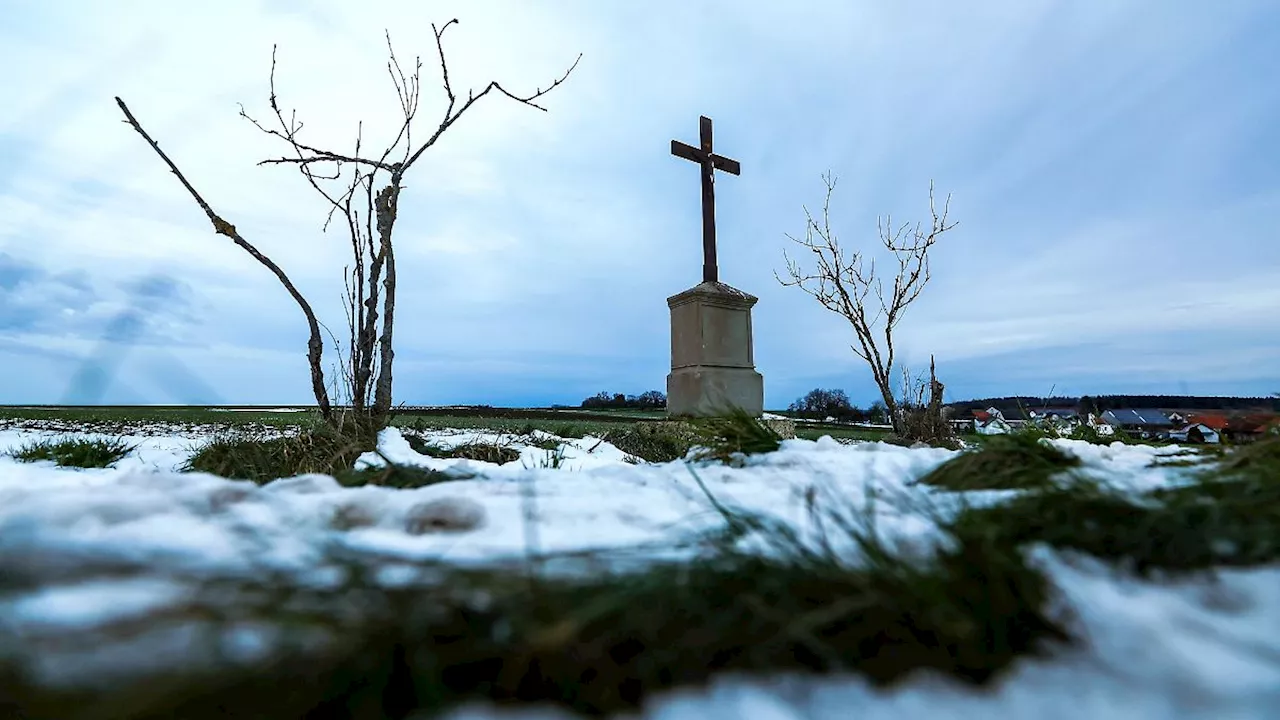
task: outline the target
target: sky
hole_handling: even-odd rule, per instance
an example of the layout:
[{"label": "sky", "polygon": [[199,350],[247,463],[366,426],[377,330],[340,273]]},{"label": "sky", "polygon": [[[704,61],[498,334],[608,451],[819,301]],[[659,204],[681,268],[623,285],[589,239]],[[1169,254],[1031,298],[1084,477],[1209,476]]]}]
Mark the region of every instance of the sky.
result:
[{"label": "sky", "polygon": [[1270,0],[1151,0],[831,1],[455,2],[230,0],[204,5],[137,0],[106,3],[0,0],[0,329],[0,404],[300,404],[311,402],[304,317],[274,276],[212,226],[114,104],[119,95],[213,207],[287,272],[329,328],[345,327],[341,298],[350,241],[324,226],[325,203],[292,168],[257,164],[289,150],[238,115],[266,116],[273,43],[277,46],[276,88],[283,108],[297,111],[311,145],[350,151],[359,122],[369,145],[388,142],[401,112],[387,69],[386,31],[402,61],[423,58],[420,133],[438,123],[446,103],[430,24],[459,19],[443,37],[451,82],[460,95],[496,80],[515,93],[546,86],[583,54],[575,71],[535,109],[492,95],[475,104],[408,173],[397,222],[396,404],[572,405],[595,393],[663,390],[670,365],[669,297],[701,281],[701,214],[697,166],[669,154],[672,138],[696,145],[700,114],[714,119],[716,151],[741,162],[742,175],[716,178],[719,278],[760,298],[753,311],[755,359],[769,408],[782,408],[814,387],[845,389],[862,406],[877,396],[847,321],[777,279],[805,226],[804,208],[820,209],[827,170],[838,178],[830,218],[842,247],[880,258],[877,218],[927,222],[930,181],[958,224],[932,249],[932,279],[897,328],[898,356],[914,374],[935,357],[948,400],[1009,395],[1148,393],[1258,396],[1280,391],[1280,82],[1280,5]]}]

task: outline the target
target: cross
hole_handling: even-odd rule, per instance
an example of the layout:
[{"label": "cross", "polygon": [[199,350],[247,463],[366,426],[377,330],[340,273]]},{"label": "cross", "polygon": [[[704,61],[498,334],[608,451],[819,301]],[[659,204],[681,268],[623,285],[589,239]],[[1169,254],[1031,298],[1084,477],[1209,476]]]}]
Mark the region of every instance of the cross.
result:
[{"label": "cross", "polygon": [[702,212],[703,216],[703,243],[704,257],[703,278],[704,282],[718,282],[718,270],[716,262],[714,198],[714,182],[713,171],[717,169],[736,176],[740,175],[740,162],[713,153],[712,122],[709,117],[700,116],[700,149],[675,140],[671,140],[671,153],[676,156],[699,163],[701,167]]}]

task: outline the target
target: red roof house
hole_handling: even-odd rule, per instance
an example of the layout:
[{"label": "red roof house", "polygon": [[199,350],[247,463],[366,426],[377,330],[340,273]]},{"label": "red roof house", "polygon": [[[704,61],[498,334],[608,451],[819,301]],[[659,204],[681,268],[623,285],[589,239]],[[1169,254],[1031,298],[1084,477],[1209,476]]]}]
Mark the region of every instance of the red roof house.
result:
[{"label": "red roof house", "polygon": [[1249,441],[1259,439],[1273,428],[1280,427],[1280,416],[1273,413],[1247,413],[1228,418],[1228,422],[1223,432],[1236,441]]},{"label": "red roof house", "polygon": [[1227,416],[1222,414],[1210,413],[1192,412],[1187,414],[1186,418],[1187,424],[1200,424],[1211,428],[1216,431],[1222,431],[1228,426],[1229,420]]}]

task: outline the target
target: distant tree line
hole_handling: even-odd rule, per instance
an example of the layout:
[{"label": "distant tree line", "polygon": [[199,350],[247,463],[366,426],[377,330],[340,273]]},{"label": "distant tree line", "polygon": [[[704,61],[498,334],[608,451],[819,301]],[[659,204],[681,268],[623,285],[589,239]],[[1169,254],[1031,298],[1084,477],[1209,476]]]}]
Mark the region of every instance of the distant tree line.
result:
[{"label": "distant tree line", "polygon": [[1094,409],[1098,412],[1115,409],[1134,408],[1163,408],[1193,410],[1261,410],[1280,411],[1280,398],[1272,397],[1208,397],[1153,395],[1105,395],[1101,396],[1085,396],[1080,399],[1081,406]]},{"label": "distant tree line", "polygon": [[601,392],[594,396],[583,400],[579,407],[593,409],[658,409],[666,407],[667,398],[665,394],[656,390],[651,390],[638,395],[626,395],[621,393]]},{"label": "distant tree line", "polygon": [[1076,397],[1058,397],[1012,396],[970,400],[949,404],[955,418],[967,417],[972,410],[984,410],[994,406],[1007,418],[1025,418],[1025,413],[1041,407],[1072,408],[1082,413],[1100,414],[1109,410],[1126,409],[1157,408],[1189,410],[1222,410],[1229,411],[1266,410],[1280,412],[1280,396],[1257,397],[1188,396],[1170,395],[1096,395]]},{"label": "distant tree line", "polygon": [[882,401],[877,400],[866,409],[860,408],[851,402],[846,392],[841,389],[825,389],[817,388],[798,399],[788,407],[788,414],[794,417],[807,419],[822,420],[829,418],[842,422],[862,422],[887,423],[889,419],[888,410]]}]

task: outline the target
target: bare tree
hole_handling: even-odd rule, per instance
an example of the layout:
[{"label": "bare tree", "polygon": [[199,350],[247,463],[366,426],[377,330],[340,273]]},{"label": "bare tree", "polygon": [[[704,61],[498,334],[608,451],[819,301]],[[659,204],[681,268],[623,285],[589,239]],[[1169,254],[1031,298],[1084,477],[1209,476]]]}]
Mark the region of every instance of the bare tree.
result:
[{"label": "bare tree", "polygon": [[[263,161],[259,165],[293,165],[329,206],[324,232],[337,216],[350,241],[354,263],[344,268],[348,355],[344,364],[339,343],[333,338],[339,357],[341,383],[336,385],[348,396],[354,414],[375,428],[384,425],[392,405],[393,328],[396,298],[396,270],[392,236],[405,174],[440,137],[481,98],[493,93],[545,112],[536,101],[563,83],[581,60],[581,53],[561,77],[529,94],[514,94],[493,80],[480,91],[468,90],[466,99],[460,102],[451,83],[442,40],[445,31],[459,20],[453,19],[439,28],[432,24],[447,104],[441,120],[418,145],[414,144],[414,123],[419,107],[422,61],[416,57],[412,74],[406,75],[396,57],[388,34],[386,39],[390,58],[386,66],[400,102],[403,119],[390,143],[377,155],[363,155],[363,125],[358,126],[353,152],[346,154],[314,147],[299,138],[304,125],[291,110],[287,119],[279,104],[275,85],[276,49],[272,53],[269,106],[274,119],[264,125],[241,109],[239,114],[264,133],[284,141],[291,148],[288,155]],[[340,427],[344,416],[335,412],[325,382],[321,325],[310,305],[281,268],[240,234],[236,227],[215,212],[136,119],[122,99],[115,98],[127,121],[148,143],[181,182],[212,223],[215,232],[231,239],[276,276],[304,313],[309,328],[308,355],[312,387],[322,418]]]},{"label": "bare tree", "polygon": [[[848,253],[841,247],[830,225],[830,203],[837,181],[829,172],[823,175],[826,194],[820,223],[805,206],[806,230],[803,238],[787,237],[813,254],[816,265],[814,272],[807,272],[784,251],[788,274],[787,281],[775,275],[783,285],[799,287],[819,301],[822,306],[848,320],[859,342],[850,349],[869,365],[896,434],[901,436],[905,430],[904,416],[892,388],[895,354],[894,333],[906,309],[918,296],[930,279],[929,252],[941,235],[957,225],[947,221],[949,195],[940,214],[936,209],[931,181],[929,199],[932,222],[927,231],[919,224],[905,223],[895,229],[891,216],[877,220],[879,238],[884,247],[893,254],[899,266],[891,288],[887,293],[883,281],[876,273],[875,261],[856,251]],[[868,309],[868,297],[874,293],[878,305],[873,314]]]}]

